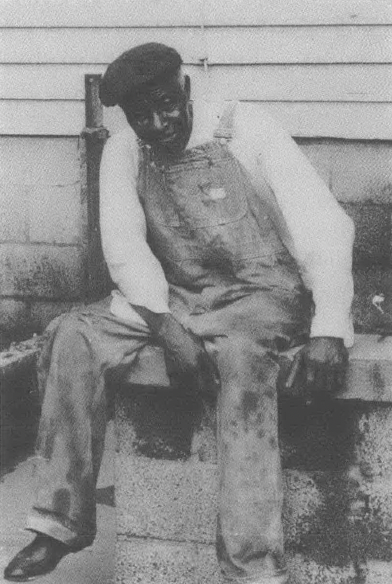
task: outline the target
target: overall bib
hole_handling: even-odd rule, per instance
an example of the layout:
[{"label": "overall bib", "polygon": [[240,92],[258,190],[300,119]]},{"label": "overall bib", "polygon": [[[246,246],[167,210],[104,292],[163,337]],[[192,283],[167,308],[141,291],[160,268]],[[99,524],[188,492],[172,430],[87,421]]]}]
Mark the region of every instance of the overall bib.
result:
[{"label": "overall bib", "polygon": [[[212,142],[187,150],[176,160],[165,166],[152,159],[151,152],[144,147],[140,158],[139,193],[146,215],[149,245],[162,264],[169,284],[170,309],[180,322],[201,337],[219,372],[220,388],[217,403],[218,430],[219,500],[217,530],[217,556],[227,580],[254,584],[286,581],[281,511],[283,498],[277,415],[278,352],[304,342],[310,326],[310,303],[296,265],[277,235],[263,204],[263,195],[269,187],[261,184],[256,189],[247,173],[220,138],[230,139],[232,111],[227,110]],[[44,397],[38,439],[37,467],[39,486],[35,504],[29,519],[28,528],[50,535],[77,549],[90,544],[96,535],[95,487],[103,450],[106,419],[105,373],[110,369],[132,366],[140,350],[153,341],[148,326],[126,323],[111,313],[109,299],[55,319],[47,329],[47,341],[40,358],[39,369],[40,388]]]}]

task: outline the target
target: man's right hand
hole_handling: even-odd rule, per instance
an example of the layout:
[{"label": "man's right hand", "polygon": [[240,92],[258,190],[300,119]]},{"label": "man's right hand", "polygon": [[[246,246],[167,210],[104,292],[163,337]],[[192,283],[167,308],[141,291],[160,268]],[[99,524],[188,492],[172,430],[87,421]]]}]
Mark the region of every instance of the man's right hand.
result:
[{"label": "man's right hand", "polygon": [[156,334],[157,338],[164,350],[168,372],[178,376],[184,377],[190,381],[197,391],[215,390],[218,378],[215,366],[211,359],[208,355],[200,338],[190,331],[186,329],[170,314],[166,314],[159,329]]},{"label": "man's right hand", "polygon": [[169,375],[183,377],[192,384],[196,391],[216,391],[219,376],[216,367],[206,351],[200,338],[189,330],[184,328],[171,313],[156,314],[143,307],[133,305],[134,308],[148,324],[152,333],[164,350],[167,369]]}]

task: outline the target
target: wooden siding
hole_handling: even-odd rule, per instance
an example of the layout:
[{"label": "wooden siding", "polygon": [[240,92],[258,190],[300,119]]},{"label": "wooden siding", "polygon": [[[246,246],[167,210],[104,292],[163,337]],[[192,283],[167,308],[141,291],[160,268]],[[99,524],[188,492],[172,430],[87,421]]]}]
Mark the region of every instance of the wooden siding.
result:
[{"label": "wooden siding", "polygon": [[267,27],[208,27],[202,31],[200,27],[176,28],[90,28],[2,28],[0,39],[0,53],[2,63],[50,64],[54,63],[91,64],[106,64],[133,45],[151,41],[172,43],[181,53],[185,63],[194,64],[207,52],[210,64],[240,64],[257,63],[261,64],[290,63],[391,63],[392,57],[391,26],[312,26],[290,27],[285,26]]},{"label": "wooden siding", "polygon": [[[239,99],[264,104],[297,136],[323,136],[368,139],[392,139],[392,0],[238,0],[228,3],[223,0],[115,0],[111,2],[99,0],[0,0],[0,134],[78,135],[84,124],[84,73],[102,73],[110,61],[132,45],[153,40],[170,44],[181,52],[192,79],[194,98]],[[115,107],[105,112],[105,121],[112,130],[125,122]]]},{"label": "wooden siding", "polygon": [[0,0],[0,26],[11,27],[35,27],[39,26],[52,27],[116,27],[143,26],[147,27],[176,26],[198,26],[202,24],[215,26],[294,25],[387,24],[392,24],[391,4],[389,0],[232,0],[154,0],[133,1],[125,0],[41,0]]}]

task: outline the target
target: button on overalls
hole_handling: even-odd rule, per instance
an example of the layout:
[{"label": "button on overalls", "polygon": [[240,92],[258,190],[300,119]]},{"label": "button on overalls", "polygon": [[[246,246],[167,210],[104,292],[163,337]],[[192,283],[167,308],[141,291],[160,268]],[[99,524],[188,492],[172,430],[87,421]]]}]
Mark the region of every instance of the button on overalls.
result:
[{"label": "button on overalls", "polygon": [[[233,110],[229,108],[223,116],[214,141],[185,151],[178,159],[162,168],[143,147],[139,175],[139,193],[146,215],[149,245],[162,264],[169,284],[170,309],[180,322],[202,338],[219,371],[220,387],[217,403],[218,430],[219,492],[217,555],[224,574],[230,580],[252,584],[286,581],[281,517],[282,501],[281,465],[278,441],[277,402],[278,352],[303,342],[309,331],[310,307],[297,267],[278,237],[265,209],[263,195],[269,187],[262,184],[255,188],[245,170],[221,141],[222,136],[230,140]],[[39,370],[40,387],[44,397],[38,439],[37,469],[39,485],[36,501],[28,523],[29,528],[52,536],[75,548],[81,548],[91,543],[95,535],[95,487],[103,450],[106,419],[105,373],[110,369],[132,365],[141,349],[153,341],[148,327],[123,321],[111,313],[109,299],[55,319],[47,329],[47,342],[40,357]]]}]

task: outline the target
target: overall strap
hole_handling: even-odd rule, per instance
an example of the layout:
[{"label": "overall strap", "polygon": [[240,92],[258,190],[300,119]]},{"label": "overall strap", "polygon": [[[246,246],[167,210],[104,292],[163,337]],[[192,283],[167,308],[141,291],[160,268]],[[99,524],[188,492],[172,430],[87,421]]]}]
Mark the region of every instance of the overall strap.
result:
[{"label": "overall strap", "polygon": [[213,135],[214,139],[218,141],[223,144],[228,142],[233,138],[234,120],[235,110],[237,105],[237,101],[230,101],[225,108],[223,113],[220,119],[218,126],[215,130]]},{"label": "overall strap", "polygon": [[148,168],[151,162],[150,149],[138,139],[137,143],[138,145],[138,168],[137,191],[140,201],[143,205],[148,179],[147,175],[148,173]]}]

